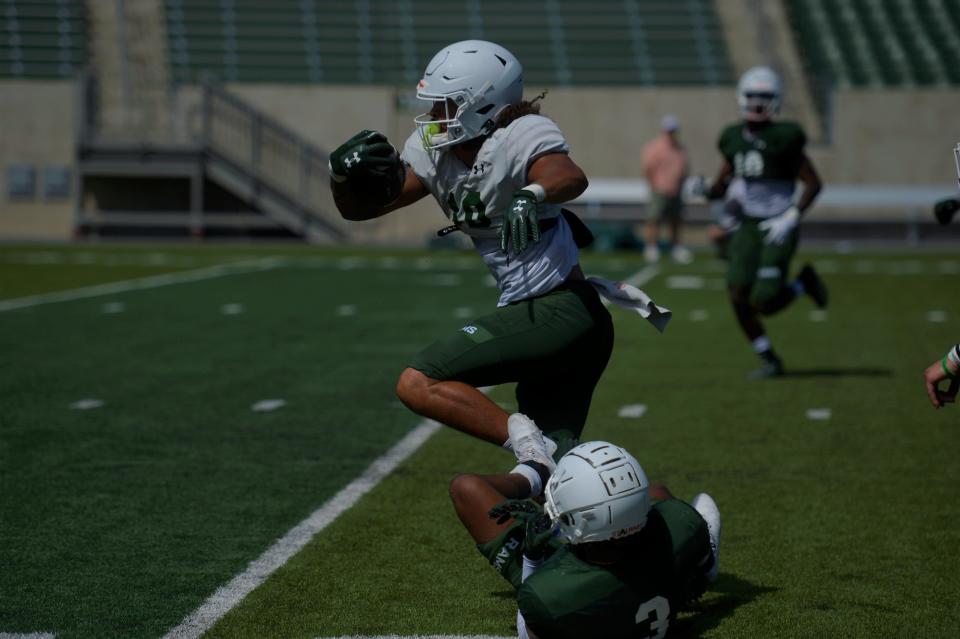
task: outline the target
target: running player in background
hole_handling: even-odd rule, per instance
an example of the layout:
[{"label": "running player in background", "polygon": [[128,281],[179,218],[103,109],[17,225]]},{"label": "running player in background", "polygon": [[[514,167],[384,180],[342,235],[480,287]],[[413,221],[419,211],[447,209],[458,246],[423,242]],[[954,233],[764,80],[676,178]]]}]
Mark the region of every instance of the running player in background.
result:
[{"label": "running player in background", "polygon": [[[789,280],[790,262],[797,248],[800,217],[811,205],[821,189],[821,181],[805,150],[806,136],[802,128],[794,122],[774,121],[782,100],[782,86],[779,76],[768,67],[753,67],[741,77],[736,91],[742,120],[725,128],[717,142],[724,161],[706,196],[711,200],[727,197],[733,205],[724,207],[726,219],[719,225],[727,232],[728,282],[729,297],[739,324],[761,361],[761,367],[748,374],[752,378],[766,378],[782,375],[785,367],[774,349],[760,318],[781,311],[801,295],[808,294],[819,308],[827,307],[827,289],[811,265],[804,265],[795,280]],[[797,200],[794,195],[797,180],[805,186]]]}]

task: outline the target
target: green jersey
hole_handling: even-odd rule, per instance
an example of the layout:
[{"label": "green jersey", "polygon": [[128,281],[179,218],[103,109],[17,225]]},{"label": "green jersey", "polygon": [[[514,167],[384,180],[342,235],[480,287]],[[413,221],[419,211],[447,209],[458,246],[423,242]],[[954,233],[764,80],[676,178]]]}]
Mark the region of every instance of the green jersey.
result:
[{"label": "green jersey", "polygon": [[655,503],[651,509],[645,527],[634,535],[626,555],[613,565],[597,565],[580,560],[569,544],[558,550],[548,559],[522,584],[517,593],[518,605],[529,628],[544,639],[598,637],[613,639],[663,638],[678,606],[700,596],[707,585],[702,562],[710,555],[709,533],[705,521],[691,506],[679,500],[671,499]]},{"label": "green jersey", "polygon": [[730,196],[741,204],[746,215],[753,217],[768,217],[779,214],[793,204],[792,198],[800,168],[805,157],[806,136],[801,126],[793,122],[771,122],[756,129],[749,129],[745,123],[733,124],[724,129],[718,141],[718,149],[734,169],[734,180],[730,188]]}]

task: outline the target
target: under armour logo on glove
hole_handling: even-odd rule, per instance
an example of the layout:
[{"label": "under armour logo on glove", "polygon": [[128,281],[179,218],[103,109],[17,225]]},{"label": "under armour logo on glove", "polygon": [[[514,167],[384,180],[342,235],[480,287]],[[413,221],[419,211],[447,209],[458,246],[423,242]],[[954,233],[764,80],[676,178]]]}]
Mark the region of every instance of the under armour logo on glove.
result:
[{"label": "under armour logo on glove", "polygon": [[524,189],[514,194],[513,199],[502,221],[500,231],[500,238],[501,250],[506,253],[512,241],[513,253],[519,253],[526,249],[529,242],[535,243],[540,241],[540,231],[537,216],[538,202],[533,192]]},{"label": "under armour logo on glove", "polygon": [[345,182],[348,178],[362,181],[366,179],[380,181],[388,179],[393,181],[399,173],[400,161],[398,153],[383,134],[375,131],[364,130],[354,136],[331,153],[329,157],[329,169],[332,179],[339,183]]}]

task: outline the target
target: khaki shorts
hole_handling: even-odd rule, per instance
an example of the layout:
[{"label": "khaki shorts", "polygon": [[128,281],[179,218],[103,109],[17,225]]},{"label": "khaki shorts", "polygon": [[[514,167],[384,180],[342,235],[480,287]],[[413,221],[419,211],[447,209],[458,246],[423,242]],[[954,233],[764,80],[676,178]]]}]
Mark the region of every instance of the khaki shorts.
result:
[{"label": "khaki shorts", "polygon": [[648,220],[652,221],[669,220],[679,219],[682,215],[684,204],[681,196],[668,196],[657,193],[652,193],[650,201],[648,205]]}]

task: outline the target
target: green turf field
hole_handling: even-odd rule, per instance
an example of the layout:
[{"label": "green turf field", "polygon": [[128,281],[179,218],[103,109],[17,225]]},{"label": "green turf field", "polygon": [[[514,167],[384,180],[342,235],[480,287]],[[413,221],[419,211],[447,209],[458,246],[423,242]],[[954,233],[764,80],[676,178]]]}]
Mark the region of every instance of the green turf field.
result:
[{"label": "green turf field", "polygon": [[[468,253],[349,252],[297,247],[104,246],[0,246],[0,633],[51,633],[58,637],[161,637],[351,482],[421,422],[394,398],[395,377],[416,350],[494,306],[496,295],[478,258]],[[923,390],[921,370],[960,338],[959,255],[902,252],[799,255],[816,262],[832,291],[832,306],[824,315],[803,299],[767,325],[790,374],[779,380],[749,383],[742,376],[756,363],[724,300],[722,264],[703,254],[692,266],[661,265],[642,287],[676,316],[663,336],[632,314],[614,308],[617,348],[597,394],[585,435],[622,443],[640,459],[651,479],[663,481],[681,498],[708,490],[719,503],[725,528],[719,581],[695,608],[676,619],[669,637],[954,637],[960,622],[956,485],[960,476],[960,412],[932,409]],[[459,471],[503,471],[513,465],[507,454],[443,428],[213,625],[208,637],[328,637],[360,635],[512,635],[515,612],[508,588],[475,551],[448,503],[447,483]],[[623,279],[644,269],[638,254],[584,255],[587,272]],[[617,416],[622,406],[644,404],[639,418]],[[492,397],[511,405],[511,388],[498,388]]]}]

